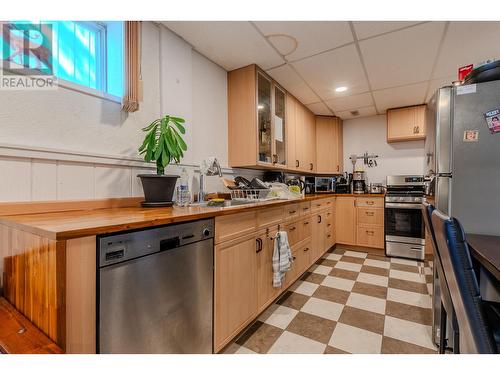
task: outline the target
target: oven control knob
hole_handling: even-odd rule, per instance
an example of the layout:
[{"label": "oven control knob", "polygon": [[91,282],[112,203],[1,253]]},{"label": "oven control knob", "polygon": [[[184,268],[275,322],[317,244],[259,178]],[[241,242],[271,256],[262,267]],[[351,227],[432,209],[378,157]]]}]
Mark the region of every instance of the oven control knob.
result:
[{"label": "oven control knob", "polygon": [[209,228],[204,228],[202,232],[202,234],[204,237],[208,237],[211,233]]}]

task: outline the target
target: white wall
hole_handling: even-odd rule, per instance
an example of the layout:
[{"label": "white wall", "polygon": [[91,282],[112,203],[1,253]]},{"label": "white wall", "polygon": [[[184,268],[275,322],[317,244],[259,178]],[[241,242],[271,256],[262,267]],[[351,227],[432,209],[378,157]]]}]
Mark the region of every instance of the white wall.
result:
[{"label": "white wall", "polygon": [[[227,167],[227,76],[225,70],[194,51],[188,44],[164,27],[148,22],[143,22],[142,43],[142,71],[144,98],[139,111],[129,114],[122,112],[118,103],[62,87],[54,91],[0,91],[0,175],[3,180],[0,184],[0,201],[91,199],[142,195],[142,189],[136,176],[139,172],[154,172],[154,165],[143,164],[136,152],[144,134],[140,129],[162,114],[170,113],[185,118],[187,123],[186,140],[189,148],[183,161],[192,177],[201,159],[214,155]],[[210,178],[207,182],[209,191],[219,190],[221,185],[218,179]],[[180,167],[170,167],[166,173],[179,173]]]},{"label": "white wall", "polygon": [[407,142],[387,143],[386,138],[386,115],[375,116],[349,120],[343,122],[344,167],[346,171],[352,172],[352,164],[349,158],[352,154],[362,155],[366,152],[380,156],[377,160],[378,166],[370,168],[364,165],[362,160],[357,160],[357,166],[363,166],[366,173],[368,182],[382,182],[385,184],[387,175],[394,175],[423,174],[424,156],[424,141],[413,141]]}]

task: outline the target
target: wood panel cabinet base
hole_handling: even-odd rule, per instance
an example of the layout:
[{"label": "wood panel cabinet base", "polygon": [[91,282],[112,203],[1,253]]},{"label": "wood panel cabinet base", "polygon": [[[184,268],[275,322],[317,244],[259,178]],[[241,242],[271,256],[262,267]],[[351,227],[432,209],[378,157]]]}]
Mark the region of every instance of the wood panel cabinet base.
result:
[{"label": "wood panel cabinet base", "polygon": [[371,247],[346,244],[337,243],[334,248],[340,247],[344,248],[343,249],[355,251],[363,252],[375,255],[384,256],[385,256],[385,249],[383,248],[379,248]]}]

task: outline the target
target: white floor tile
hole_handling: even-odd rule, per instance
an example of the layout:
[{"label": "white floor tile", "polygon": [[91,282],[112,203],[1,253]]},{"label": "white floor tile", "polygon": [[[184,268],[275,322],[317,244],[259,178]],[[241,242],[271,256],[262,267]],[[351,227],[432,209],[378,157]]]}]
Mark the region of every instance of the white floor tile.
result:
[{"label": "white floor tile", "polygon": [[388,288],[387,296],[387,300],[393,301],[406,304],[420,307],[425,308],[431,308],[432,306],[431,299],[429,295],[408,291],[397,289],[392,288]]},{"label": "white floor tile", "polygon": [[346,305],[364,310],[381,314],[385,314],[386,300],[384,299],[374,297],[362,294],[355,293],[351,293],[348,298]]},{"label": "white floor tile", "polygon": [[302,336],[286,331],[277,339],[277,340],[273,345],[268,352],[270,354],[322,354],[326,347],[326,345]]},{"label": "white floor tile", "polygon": [[424,270],[424,274],[427,275],[432,275],[433,273],[432,269],[428,267],[425,267]]},{"label": "white floor tile", "polygon": [[391,268],[390,267],[390,262],[383,261],[372,259],[365,259],[364,264],[364,265],[369,266],[382,268],[387,269]]},{"label": "white floor tile", "polygon": [[432,342],[432,327],[404,320],[388,316],[385,316],[384,335],[393,338],[432,349],[436,349]]},{"label": "white floor tile", "polygon": [[348,352],[358,354],[379,354],[381,350],[382,335],[371,332],[366,330],[340,323],[337,324],[328,345]]},{"label": "white floor tile", "polygon": [[322,285],[330,287],[347,291],[351,291],[353,287],[355,282],[352,280],[330,276],[327,276],[323,281],[321,284]]},{"label": "white floor tile", "polygon": [[299,311],[285,306],[280,305],[265,321],[265,323],[269,324],[282,329],[286,329],[286,328],[295,317]]},{"label": "white floor tile", "polygon": [[389,272],[389,277],[394,278],[420,283],[425,283],[425,277],[422,275],[418,273],[402,271],[398,270],[392,270],[392,268]]},{"label": "white floor tile", "polygon": [[342,255],[338,254],[330,253],[328,253],[326,257],[326,259],[332,260],[335,261],[339,261],[341,259]]},{"label": "white floor tile", "polygon": [[381,286],[387,287],[388,285],[388,277],[383,276],[379,275],[375,275],[362,272],[358,274],[357,281],[371,284]]},{"label": "white floor tile", "polygon": [[245,347],[241,346],[235,353],[236,354],[259,354]]},{"label": "white floor tile", "polygon": [[362,265],[361,264],[349,263],[351,262],[338,261],[334,267],[335,268],[336,268],[353,271],[358,272],[361,270]]},{"label": "white floor tile", "polygon": [[343,305],[338,303],[328,301],[312,297],[305,304],[301,309],[301,311],[318,316],[323,318],[332,320],[337,321],[341,314],[343,309]]},{"label": "white floor tile", "polygon": [[392,257],[391,260],[392,263],[402,264],[403,265],[416,266],[418,265],[417,261],[414,260],[404,259]]},{"label": "white floor tile", "polygon": [[302,281],[301,283],[294,287],[294,289],[290,289],[293,291],[304,295],[311,296],[316,290],[319,286],[318,284],[313,283],[305,281]]},{"label": "white floor tile", "polygon": [[354,251],[345,251],[344,255],[354,257],[361,258],[365,258],[367,257],[367,253]]},{"label": "white floor tile", "polygon": [[427,289],[430,296],[432,296],[433,292],[433,285],[428,283],[427,285]]},{"label": "white floor tile", "polygon": [[329,275],[329,274],[333,268],[328,266],[321,265],[317,265],[315,269],[311,272],[323,275]]},{"label": "white floor tile", "polygon": [[281,306],[282,305],[275,304],[271,304],[267,309],[262,312],[258,318],[259,321],[265,322],[274,312],[277,308]]}]

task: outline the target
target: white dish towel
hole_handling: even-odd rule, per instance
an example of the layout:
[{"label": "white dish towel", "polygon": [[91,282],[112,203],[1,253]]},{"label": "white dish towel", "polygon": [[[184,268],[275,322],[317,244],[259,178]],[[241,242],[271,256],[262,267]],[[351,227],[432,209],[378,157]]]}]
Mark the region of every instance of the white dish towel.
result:
[{"label": "white dish towel", "polygon": [[285,277],[285,273],[290,269],[293,259],[291,251],[288,240],[288,236],[286,230],[277,232],[274,244],[274,248],[272,261],[273,273],[273,287],[278,288],[282,286]]}]

